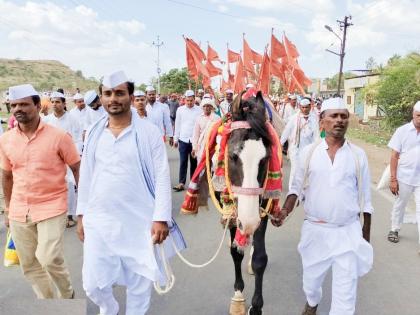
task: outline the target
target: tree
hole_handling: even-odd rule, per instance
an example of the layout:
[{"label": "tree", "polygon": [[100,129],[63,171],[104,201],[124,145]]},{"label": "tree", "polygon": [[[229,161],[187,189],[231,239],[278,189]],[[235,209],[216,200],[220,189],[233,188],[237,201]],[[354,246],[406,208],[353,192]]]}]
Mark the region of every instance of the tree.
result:
[{"label": "tree", "polygon": [[[338,73],[333,76],[333,77],[325,79],[327,85],[327,89],[330,90],[337,90],[338,85],[338,81],[339,73]],[[344,72],[341,84],[341,89],[345,88],[344,87],[344,80],[347,78],[354,76],[354,74],[350,72]]]},{"label": "tree", "polygon": [[380,80],[375,86],[371,87],[374,91],[374,102],[383,109],[386,115],[385,121],[388,126],[394,128],[406,123],[412,119],[412,110],[413,106],[420,98],[420,53],[412,53],[403,58],[394,56],[389,60],[382,73]]},{"label": "tree", "polygon": [[147,86],[145,83],[141,83],[143,84],[140,84],[137,88],[142,91],[144,92],[146,90]]},{"label": "tree", "polygon": [[[184,93],[186,89],[190,88],[194,90],[198,87],[196,83],[190,79],[188,75],[187,68],[178,69],[174,68],[169,71],[169,72],[162,75],[160,80],[161,84],[161,94],[178,93]],[[200,85],[200,81],[199,83],[198,85]]]},{"label": "tree", "polygon": [[366,65],[366,69],[369,70],[374,70],[378,68],[378,65],[373,57],[369,57],[365,64]]}]

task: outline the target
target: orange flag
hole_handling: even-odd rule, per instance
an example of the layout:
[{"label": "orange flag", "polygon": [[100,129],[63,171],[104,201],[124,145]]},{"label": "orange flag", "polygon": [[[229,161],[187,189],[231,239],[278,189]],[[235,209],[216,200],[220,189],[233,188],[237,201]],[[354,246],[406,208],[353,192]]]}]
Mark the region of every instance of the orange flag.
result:
[{"label": "orange flag", "polygon": [[253,56],[252,51],[245,39],[244,37],[243,39],[243,61],[245,70],[251,74],[255,76],[256,76],[256,74],[253,63]]},{"label": "orange flag", "polygon": [[193,60],[196,71],[191,71],[190,75],[195,78],[195,75],[197,78],[199,74],[201,74],[205,77],[209,77],[209,74],[207,69],[202,62],[206,59],[204,53],[196,43],[191,39],[185,38],[187,49],[187,64],[190,68],[190,63],[192,67],[192,63],[188,56]]},{"label": "orange flag", "polygon": [[[196,81],[198,80],[198,74],[194,59],[194,58],[187,44],[186,43],[186,50],[187,68],[188,72],[191,77]],[[186,42],[187,43],[187,39]]]},{"label": "orange flag", "polygon": [[221,62],[221,61],[216,51],[208,44],[207,53],[207,60],[210,61],[217,61]]},{"label": "orange flag", "polygon": [[234,85],[234,91],[235,93],[239,93],[245,89],[245,82],[244,67],[243,62],[241,57],[239,57],[239,61],[236,66],[236,71]]},{"label": "orange flag", "polygon": [[257,89],[257,90],[261,90],[264,95],[269,95],[270,83],[270,59],[266,51],[265,51],[258,80]]},{"label": "orange flag", "polygon": [[206,63],[206,68],[208,72],[209,76],[210,77],[212,77],[223,74],[222,73],[222,70],[219,68],[213,65],[211,61],[209,60],[207,60]]},{"label": "orange flag", "polygon": [[271,58],[270,66],[270,70],[272,75],[278,78],[284,83],[286,83],[285,73],[285,69],[283,64],[281,62],[274,60]]},{"label": "orange flag", "polygon": [[283,44],[272,34],[271,37],[271,60],[273,60],[277,61],[277,59],[286,57],[287,56],[285,48]]},{"label": "orange flag", "polygon": [[251,50],[252,54],[252,57],[254,64],[261,64],[263,61],[263,55],[262,55],[258,53],[253,50]]},{"label": "orange flag", "polygon": [[295,45],[290,41],[289,40],[285,34],[284,35],[284,43],[286,54],[289,60],[290,59],[295,59],[299,57],[299,54]]},{"label": "orange flag", "polygon": [[232,51],[229,48],[228,50],[228,63],[232,63],[237,62],[240,60],[240,54]]}]

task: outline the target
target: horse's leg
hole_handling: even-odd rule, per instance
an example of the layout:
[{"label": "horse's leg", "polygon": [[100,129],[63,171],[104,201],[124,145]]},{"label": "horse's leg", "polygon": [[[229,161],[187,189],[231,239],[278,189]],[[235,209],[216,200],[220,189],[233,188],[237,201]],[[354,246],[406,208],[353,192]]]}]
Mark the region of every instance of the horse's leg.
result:
[{"label": "horse's leg", "polygon": [[252,268],[255,274],[255,289],[254,294],[252,300],[252,306],[249,313],[251,315],[261,315],[264,302],[262,292],[263,281],[263,277],[266,267],[268,259],[265,246],[265,235],[268,221],[266,217],[261,220],[261,224],[254,234],[253,242],[254,246],[254,250],[252,258]]},{"label": "horse's leg", "polygon": [[[237,249],[231,246],[230,251],[233,259],[235,270],[235,280],[234,287],[235,293],[233,298],[231,302],[229,314],[232,315],[245,315],[246,310],[244,297],[242,293],[244,289],[244,284],[241,267],[242,261],[244,257],[244,254],[237,251]],[[231,245],[235,237],[236,231],[236,227],[230,228]]]}]

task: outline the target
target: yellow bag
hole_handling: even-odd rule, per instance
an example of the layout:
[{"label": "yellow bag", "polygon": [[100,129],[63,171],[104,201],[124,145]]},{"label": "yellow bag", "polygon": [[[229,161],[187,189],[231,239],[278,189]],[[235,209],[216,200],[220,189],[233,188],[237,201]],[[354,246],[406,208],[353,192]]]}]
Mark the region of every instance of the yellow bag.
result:
[{"label": "yellow bag", "polygon": [[4,266],[7,267],[13,266],[15,265],[19,265],[19,260],[14,243],[12,239],[10,231],[8,231],[7,234],[5,250],[4,257]]}]

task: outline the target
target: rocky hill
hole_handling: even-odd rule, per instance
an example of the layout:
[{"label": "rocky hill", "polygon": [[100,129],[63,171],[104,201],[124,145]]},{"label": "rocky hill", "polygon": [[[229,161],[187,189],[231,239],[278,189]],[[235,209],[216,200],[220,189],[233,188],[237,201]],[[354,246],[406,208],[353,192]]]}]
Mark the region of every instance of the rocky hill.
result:
[{"label": "rocky hill", "polygon": [[77,87],[82,91],[97,88],[99,83],[93,79],[86,79],[83,75],[81,71],[75,71],[60,62],[52,60],[22,60],[4,59],[0,58],[0,91],[5,91],[10,86],[26,83],[31,83],[39,91],[47,91],[54,90],[58,88],[62,88],[66,91],[74,93]]}]

